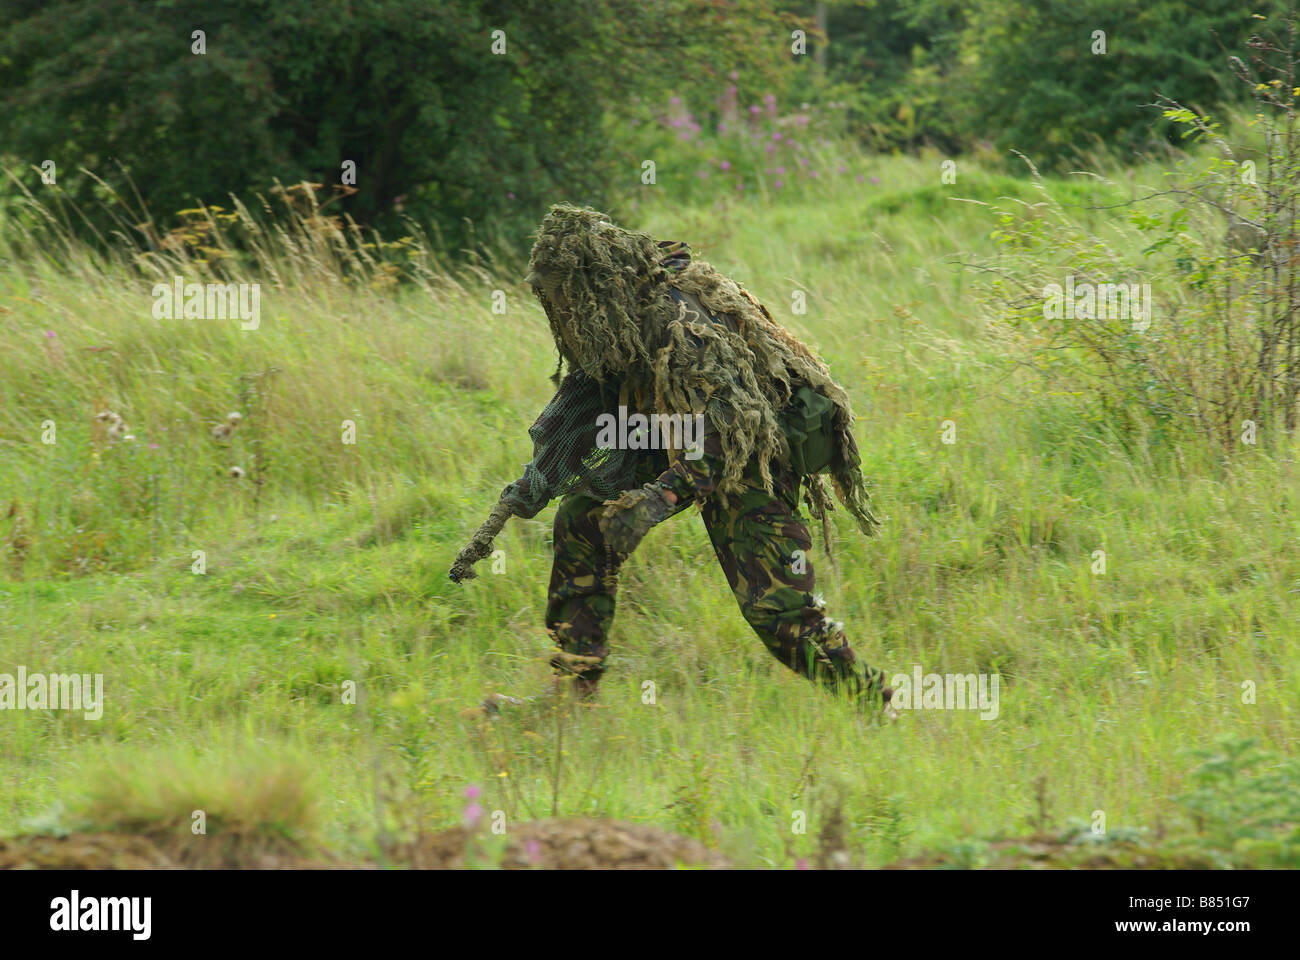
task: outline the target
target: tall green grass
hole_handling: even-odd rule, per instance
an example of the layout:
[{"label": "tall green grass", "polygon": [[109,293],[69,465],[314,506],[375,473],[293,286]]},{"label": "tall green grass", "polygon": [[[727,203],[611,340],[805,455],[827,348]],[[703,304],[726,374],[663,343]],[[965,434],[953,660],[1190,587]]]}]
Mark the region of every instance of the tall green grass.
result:
[{"label": "tall green grass", "polygon": [[[964,163],[953,186],[928,159],[871,159],[874,182],[844,178],[792,201],[750,196],[679,204],[670,190],[643,189],[636,226],[691,245],[754,292],[780,320],[821,351],[859,409],[858,438],[885,532],[869,543],[838,523],[835,567],[813,556],[833,616],[846,620],[860,656],[890,672],[1000,673],[1001,713],[913,711],[891,726],[868,723],[773,663],[740,617],[698,519],[689,513],[653,532],[625,569],[602,703],[561,718],[531,710],[487,724],[460,715],[487,692],[538,693],[545,677],[543,615],[552,511],[503,532],[504,570],[458,587],[445,579],[452,556],[531,453],[525,431],[550,395],[554,357],[543,316],[516,272],[486,261],[454,272],[421,247],[364,257],[346,228],[309,209],[260,228],[263,246],[219,269],[185,246],[101,257],[30,234],[0,250],[0,669],[105,674],[104,719],[61,711],[0,713],[0,832],[14,832],[59,801],[109,805],[92,771],[106,754],[226,749],[239,742],[311,757],[324,841],[359,856],[384,838],[458,823],[469,783],[512,822],[551,814],[621,817],[691,832],[749,865],[787,866],[814,853],[832,811],[857,862],[878,864],[971,838],[1016,834],[1104,811],[1109,828],[1192,828],[1176,798],[1191,789],[1192,750],[1225,735],[1250,736],[1292,757],[1300,711],[1296,448],[1222,461],[1193,446],[1163,451],[1111,433],[1076,390],[1034,380],[992,336],[967,259],[995,255],[986,202],[1011,193],[1032,200],[1032,186]],[[202,280],[216,273],[263,282],[261,329],[242,332],[237,321],[153,320],[150,284],[173,273]],[[118,412],[136,439],[107,440],[93,417]],[[229,441],[211,434],[232,410],[245,417]],[[158,794],[178,807],[199,803],[195,788]],[[396,260],[419,282],[391,283]],[[41,443],[44,421],[55,423],[57,443]],[[794,291],[806,294],[807,313],[792,313]],[[356,423],[356,444],[341,442],[347,420]],[[1158,168],[1144,168],[1133,180],[1159,182]]]}]

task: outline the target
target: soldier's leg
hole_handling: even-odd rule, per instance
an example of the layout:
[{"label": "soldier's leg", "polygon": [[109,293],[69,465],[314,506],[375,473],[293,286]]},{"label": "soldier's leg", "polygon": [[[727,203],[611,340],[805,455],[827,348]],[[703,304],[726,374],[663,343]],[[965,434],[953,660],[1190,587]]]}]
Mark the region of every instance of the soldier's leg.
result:
[{"label": "soldier's leg", "polygon": [[774,476],[775,496],[767,493],[755,477],[743,493],[729,497],[725,509],[715,496],[702,503],[703,517],[716,553],[743,614],[770,652],[783,664],[802,675],[849,696],[885,700],[883,673],[859,661],[849,644],[842,624],[827,617],[823,602],[816,596],[810,532],[797,513],[798,479],[787,471]]},{"label": "soldier's leg", "polygon": [[[604,670],[604,661],[609,653],[606,638],[614,616],[621,558],[606,546],[597,522],[605,503],[590,496],[572,494],[561,499],[554,522],[554,558],[548,593],[545,623],[550,637],[559,650],[551,663],[558,674],[578,676],[583,692],[592,693]],[[666,458],[660,451],[648,452],[636,475],[637,485],[655,478],[666,466]]]},{"label": "soldier's leg", "polygon": [[606,549],[596,522],[604,503],[594,498],[581,495],[571,495],[562,499],[554,520],[554,559],[548,592],[545,622],[549,636],[560,650],[551,662],[557,673],[577,675],[593,688],[603,671],[603,662],[609,652],[605,640],[614,616],[619,559]]}]

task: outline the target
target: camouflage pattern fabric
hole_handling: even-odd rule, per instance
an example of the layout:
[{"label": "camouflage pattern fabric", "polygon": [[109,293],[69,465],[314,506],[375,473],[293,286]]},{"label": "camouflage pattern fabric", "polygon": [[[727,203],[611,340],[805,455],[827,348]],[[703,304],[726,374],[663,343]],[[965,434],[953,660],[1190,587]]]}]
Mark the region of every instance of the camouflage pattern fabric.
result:
[{"label": "camouflage pattern fabric", "polygon": [[[703,456],[693,461],[680,457],[669,467],[665,452],[646,452],[636,483],[657,482],[679,499],[669,519],[697,504],[716,554],[746,620],[776,659],[799,674],[853,697],[881,696],[884,675],[858,661],[846,638],[843,625],[828,618],[822,600],[816,596],[810,533],[798,514],[799,478],[787,466],[773,469],[773,493],[766,492],[756,464],[746,473],[744,490],[724,499],[715,495],[721,473],[721,445],[711,431],[706,432]],[[574,493],[561,500],[554,523],[554,560],[545,619],[549,635],[560,650],[551,663],[560,673],[575,673],[589,680],[599,679],[610,651],[606,640],[615,612],[620,557],[604,543],[597,523],[605,504],[589,496]]]}]

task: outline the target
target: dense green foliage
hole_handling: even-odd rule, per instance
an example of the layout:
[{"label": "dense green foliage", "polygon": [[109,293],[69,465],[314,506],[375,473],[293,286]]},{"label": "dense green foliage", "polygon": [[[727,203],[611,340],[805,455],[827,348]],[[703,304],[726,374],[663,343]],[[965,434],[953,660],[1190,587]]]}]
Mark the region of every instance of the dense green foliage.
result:
[{"label": "dense green foliage", "polygon": [[[1284,10],[1284,0],[1247,7],[1234,0],[1205,0],[1192,5],[1174,0],[868,0],[829,4],[827,70],[839,99],[850,103],[850,132],[871,145],[886,148],[932,144],[950,153],[986,139],[1001,150],[1018,149],[1045,166],[1077,158],[1083,152],[1099,149],[1129,154],[1177,136],[1157,112],[1143,108],[1160,94],[1206,110],[1241,99],[1243,92],[1225,84],[1228,56],[1264,24],[1252,15]],[[1098,45],[1093,31],[1104,31],[1104,48]]]},{"label": "dense green foliage", "polygon": [[[198,202],[225,204],[231,191],[247,199],[278,181],[339,184],[346,160],[356,163],[355,193],[342,198],[338,208],[362,222],[393,228],[401,212],[446,232],[453,246],[465,239],[464,220],[520,228],[557,196],[598,200],[618,178],[600,121],[611,101],[625,102],[633,90],[683,83],[679,54],[696,67],[707,61],[738,65],[760,53],[757,36],[767,22],[766,4],[735,0],[720,7],[695,0],[664,0],[653,5],[589,0],[511,4],[480,0],[434,5],[425,0],[235,0],[215,6],[198,0],[152,4],[120,0],[33,3],[5,0],[0,7],[0,150],[28,168],[53,159],[61,186],[96,222],[104,222],[102,181],[131,201],[138,193],[161,221]],[[196,53],[192,31],[205,30],[206,53]],[[504,53],[492,52],[496,30],[503,31]],[[677,22],[693,24],[684,39]],[[41,184],[28,169],[25,182]]]},{"label": "dense green foliage", "polygon": [[[1237,95],[1223,84],[1227,54],[1261,24],[1234,0],[1208,0],[1190,9],[1176,1],[862,0],[826,4],[825,33],[818,31],[814,5],[762,0],[698,0],[529,2],[393,0],[236,0],[216,6],[193,0],[149,4],[125,0],[0,0],[0,157],[31,188],[48,187],[32,169],[53,160],[61,188],[91,223],[155,235],[147,224],[171,227],[179,210],[303,181],[332,185],[338,194],[332,209],[396,235],[408,232],[403,217],[439,231],[453,250],[482,235],[517,240],[555,198],[612,206],[642,176],[644,160],[671,167],[674,142],[646,157],[638,123],[647,108],[674,100],[683,135],[770,114],[771,103],[829,118],[822,129],[877,149],[936,147],[951,155],[978,145],[1021,150],[1045,166],[1061,163],[1098,147],[1128,153],[1173,135],[1157,113],[1142,108],[1159,93],[1194,107],[1211,108]],[[1106,53],[1094,54],[1094,30],[1106,31]],[[792,50],[795,29],[808,34],[803,55]],[[355,188],[342,180],[348,162],[355,164]],[[115,221],[107,207],[115,195],[124,206]],[[196,53],[194,30],[204,30],[205,53]]]}]

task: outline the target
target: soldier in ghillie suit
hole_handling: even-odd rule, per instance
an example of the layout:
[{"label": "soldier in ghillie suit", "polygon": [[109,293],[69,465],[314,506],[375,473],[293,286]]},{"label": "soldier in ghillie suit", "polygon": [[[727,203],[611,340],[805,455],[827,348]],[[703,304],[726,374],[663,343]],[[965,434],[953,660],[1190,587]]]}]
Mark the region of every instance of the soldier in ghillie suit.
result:
[{"label": "soldier in ghillie suit", "polygon": [[[878,523],[869,510],[848,398],[819,357],[776,322],[749,293],[691,254],[686,246],[623,230],[594,210],[558,204],[545,216],[531,253],[529,281],[546,312],[560,357],[553,377],[559,390],[530,430],[535,452],[522,477],[505,488],[494,510],[450,570],[454,582],[474,576],[470,566],[490,552],[493,538],[509,516],[533,517],[555,497],[562,497],[554,522],[554,557],[545,622],[557,649],[552,664],[559,674],[572,674],[585,694],[594,694],[606,660],[620,567],[651,527],[696,504],[742,613],[770,651],[787,667],[851,696],[878,704],[890,698],[881,673],[857,661],[840,623],[829,618],[815,589],[809,530],[798,514],[800,495],[828,534],[831,503],[824,471],[844,507],[868,536]],[[689,449],[617,449],[599,441],[601,417],[621,409],[642,415],[702,415],[703,439]]]}]

